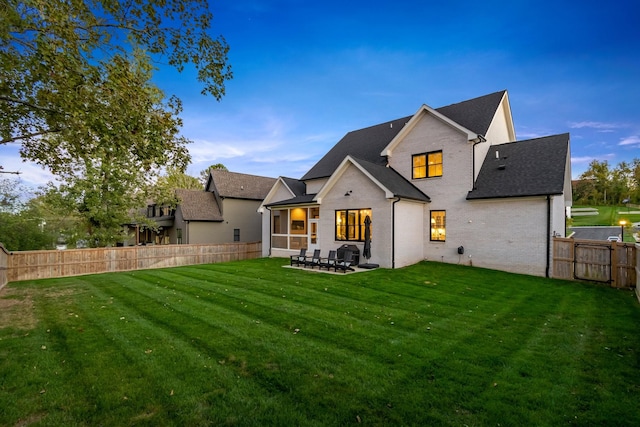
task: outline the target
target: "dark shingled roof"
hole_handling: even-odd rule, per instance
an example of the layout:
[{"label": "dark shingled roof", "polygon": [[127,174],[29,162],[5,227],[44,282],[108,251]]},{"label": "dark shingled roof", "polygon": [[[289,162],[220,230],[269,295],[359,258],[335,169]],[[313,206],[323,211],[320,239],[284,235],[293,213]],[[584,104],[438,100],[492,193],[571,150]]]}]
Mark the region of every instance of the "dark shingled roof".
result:
[{"label": "dark shingled roof", "polygon": [[[359,165],[387,189],[392,192],[394,196],[409,199],[424,201],[429,202],[430,198],[414,186],[395,170],[389,167],[379,165],[365,160],[352,158]],[[316,194],[302,194],[290,199],[279,201],[266,205],[268,207],[292,205],[299,204],[312,203]],[[301,181],[296,182],[301,183]]]},{"label": "dark shingled roof", "polygon": [[184,219],[190,221],[224,221],[218,205],[216,202],[214,194],[210,192],[199,190],[176,189],[176,194],[180,201],[179,205]]},{"label": "dark shingled roof", "polygon": [[245,199],[254,200],[263,200],[266,196],[276,181],[276,179],[272,178],[245,174],[216,169],[211,169],[206,188],[207,191],[216,191],[220,197],[227,198]]},{"label": "dark shingled roof", "polygon": [[385,187],[395,195],[393,196],[423,201],[430,201],[430,198],[407,180],[400,174],[392,168],[380,165],[363,160],[354,158],[354,161],[364,168],[367,172],[377,180]]},{"label": "dark shingled roof", "polygon": [[288,199],[275,202],[265,205],[266,207],[281,206],[301,204],[307,204],[312,203],[314,198],[316,194],[306,194],[304,195],[296,196],[296,197]]},{"label": "dark shingled roof", "polygon": [[412,117],[410,116],[347,133],[342,139],[301,178],[303,180],[327,177],[331,175],[347,155],[384,166],[386,163],[386,158],[379,155],[382,151]]},{"label": "dark shingled roof", "polygon": [[292,178],[285,177],[281,177],[284,182],[294,194],[296,196],[301,196],[306,194],[306,184],[303,182],[299,180]]},{"label": "dark shingled roof", "polygon": [[468,193],[467,200],[480,199],[533,196],[562,194],[564,190],[564,183],[566,164],[569,147],[569,133],[491,146],[476,180],[475,188]]},{"label": "dark shingled roof", "polygon": [[[400,131],[413,116],[405,117],[362,129],[349,132],[322,158],[300,179],[305,180],[329,177],[347,155],[383,166],[388,162],[385,157],[379,156],[382,151]],[[480,135],[485,135],[506,90],[487,95],[436,109],[437,111],[466,128]]]},{"label": "dark shingled roof", "polygon": [[459,124],[477,134],[485,136],[490,125],[495,115],[497,109],[506,91],[504,90],[498,92],[436,109],[439,112]]}]

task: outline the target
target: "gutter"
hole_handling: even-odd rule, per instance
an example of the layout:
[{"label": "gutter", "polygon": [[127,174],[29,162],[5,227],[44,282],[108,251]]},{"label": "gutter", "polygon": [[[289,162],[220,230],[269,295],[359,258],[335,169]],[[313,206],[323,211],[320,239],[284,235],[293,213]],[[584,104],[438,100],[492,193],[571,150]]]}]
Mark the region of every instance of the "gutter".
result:
[{"label": "gutter", "polygon": [[472,190],[476,190],[475,171],[475,146],[479,144],[480,143],[488,141],[481,135],[479,133],[477,136],[477,141],[473,141],[472,152]]},{"label": "gutter", "polygon": [[271,230],[273,229],[272,226],[272,222],[271,224],[272,218],[271,211],[271,207],[265,206],[264,206],[269,212],[269,228],[268,232],[269,238],[269,243],[268,256],[271,257],[272,253],[271,254],[272,248],[272,234]]},{"label": "gutter", "polygon": [[391,240],[391,253],[392,269],[395,269],[395,207],[396,203],[400,201],[402,199],[398,196],[394,202],[393,200],[392,207],[392,219]]}]

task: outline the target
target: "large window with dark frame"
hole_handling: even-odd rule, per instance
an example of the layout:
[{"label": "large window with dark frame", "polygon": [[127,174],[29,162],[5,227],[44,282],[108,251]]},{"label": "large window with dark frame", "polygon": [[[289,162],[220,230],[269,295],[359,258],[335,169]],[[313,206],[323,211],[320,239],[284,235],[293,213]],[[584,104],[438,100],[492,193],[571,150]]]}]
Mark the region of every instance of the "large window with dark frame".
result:
[{"label": "large window with dark frame", "polygon": [[371,220],[371,209],[350,209],[346,210],[335,210],[335,240],[340,241],[364,241],[365,220],[368,215]]},{"label": "large window with dark frame", "polygon": [[433,241],[446,241],[446,211],[442,210],[431,210],[430,213],[430,221],[431,225],[430,240]]},{"label": "large window with dark frame", "polygon": [[418,154],[412,156],[412,179],[418,179],[436,177],[441,177],[443,174],[443,159],[442,150],[433,152]]}]

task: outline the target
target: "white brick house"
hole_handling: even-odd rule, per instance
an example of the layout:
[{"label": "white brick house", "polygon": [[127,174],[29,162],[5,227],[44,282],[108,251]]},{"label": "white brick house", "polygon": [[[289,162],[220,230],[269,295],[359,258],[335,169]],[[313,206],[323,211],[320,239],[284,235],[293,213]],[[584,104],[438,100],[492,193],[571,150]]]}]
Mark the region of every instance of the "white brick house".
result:
[{"label": "white brick house", "polygon": [[265,256],[288,256],[299,252],[300,248],[321,249],[323,254],[344,244],[356,245],[362,252],[364,220],[368,215],[372,221],[372,246],[370,262],[388,268],[398,268],[424,260],[464,264],[542,276],[550,276],[552,235],[565,236],[565,208],[571,204],[571,184],[569,134],[564,134],[517,142],[507,92],[501,91],[437,109],[424,105],[413,115],[349,133],[299,180],[282,177],[278,179],[258,210],[263,213],[263,250]]}]

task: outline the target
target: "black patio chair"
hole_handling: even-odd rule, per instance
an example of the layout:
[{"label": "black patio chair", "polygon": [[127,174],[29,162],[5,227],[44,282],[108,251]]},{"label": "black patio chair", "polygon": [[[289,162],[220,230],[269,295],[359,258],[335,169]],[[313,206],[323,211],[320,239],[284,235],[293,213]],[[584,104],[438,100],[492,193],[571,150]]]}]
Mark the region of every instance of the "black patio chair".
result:
[{"label": "black patio chair", "polygon": [[290,264],[292,267],[295,263],[296,266],[304,265],[306,258],[306,248],[301,248],[300,251],[299,255],[294,255],[290,256]]},{"label": "black patio chair", "polygon": [[306,259],[304,263],[305,267],[311,267],[312,269],[316,266],[320,266],[320,258],[321,250],[319,249],[315,249],[313,254],[311,258],[310,259]]},{"label": "black patio chair", "polygon": [[321,258],[320,264],[319,265],[319,269],[325,268],[329,271],[330,269],[334,267],[337,261],[336,256],[336,250],[330,250],[327,258]]},{"label": "black patio chair", "polygon": [[350,271],[356,271],[352,268],[353,260],[353,252],[349,250],[344,251],[343,259],[339,259],[334,266],[334,271],[341,270],[345,273],[349,270]]}]

